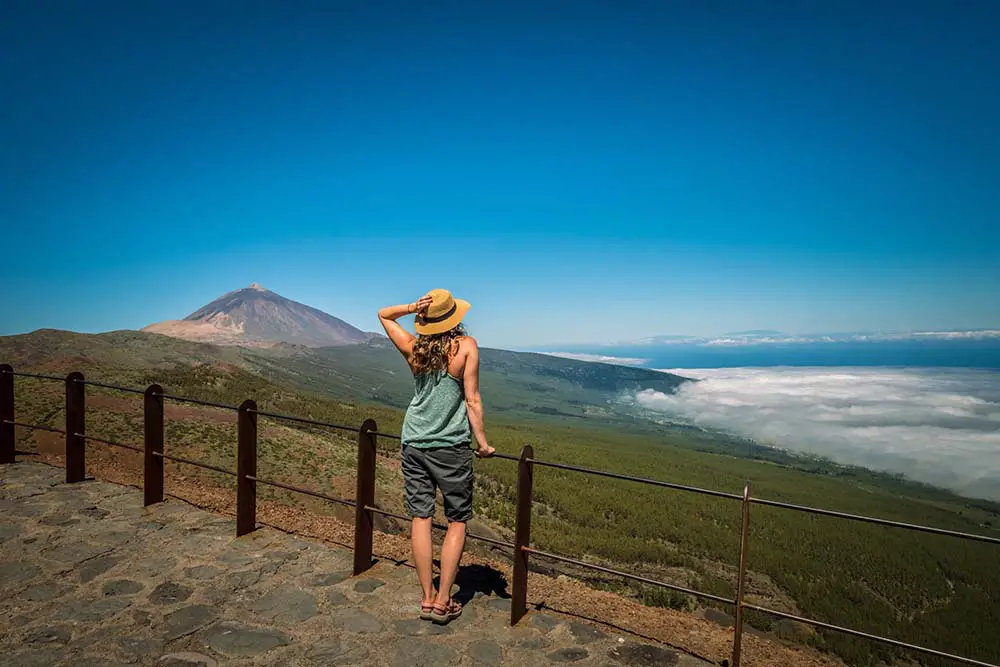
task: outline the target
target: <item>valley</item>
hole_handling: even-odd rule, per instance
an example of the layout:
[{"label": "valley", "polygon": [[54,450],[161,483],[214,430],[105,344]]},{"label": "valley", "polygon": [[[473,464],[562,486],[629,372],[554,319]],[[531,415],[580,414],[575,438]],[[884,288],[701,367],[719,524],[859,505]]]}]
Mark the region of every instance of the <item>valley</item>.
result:
[{"label": "valley", "polygon": [[[483,354],[482,382],[491,444],[511,455],[530,442],[541,459],[738,493],[748,478],[759,497],[997,536],[999,507],[893,477],[756,447],[748,460],[746,442],[695,430],[659,425],[622,410],[613,399],[622,391],[651,387],[668,392],[685,379],[646,370],[486,349]],[[1000,620],[1000,577],[994,567],[995,547],[764,507],[753,508],[748,601],[987,660],[1000,656],[1000,639],[994,629]],[[355,426],[372,416],[384,432],[398,432],[411,381],[398,354],[377,342],[331,348],[293,346],[223,347],[134,331],[93,335],[45,331],[0,339],[0,359],[20,369],[61,375],[79,369],[89,378],[140,387],[157,381],[172,393],[231,404],[253,396],[262,409]],[[536,547],[730,597],[734,588],[740,515],[739,503],[544,468],[536,475],[533,541]],[[348,434],[266,421],[261,422],[260,474],[350,498],[353,494],[355,440]],[[173,453],[228,468],[234,465],[235,425],[231,412],[170,404],[167,414],[167,449]],[[516,467],[497,460],[477,463],[476,533],[511,538]],[[752,614],[748,620],[759,630],[835,652],[853,666],[900,660],[901,653],[862,641]],[[88,395],[88,433],[123,442],[141,442],[141,400],[94,388]],[[645,601],[716,618],[727,609],[707,607],[684,595],[638,586],[535,559],[534,565]],[[63,417],[60,385],[17,379],[18,419],[59,426]],[[377,504],[391,511],[402,511],[401,478],[394,454],[397,442],[381,438]],[[337,515],[339,507],[267,487],[260,497],[298,510]],[[228,490],[232,481],[214,473],[170,463],[166,478]],[[18,430],[19,449],[57,453],[61,441],[56,435]],[[137,454],[89,447],[94,462],[139,470]],[[405,529],[388,521],[378,527],[395,533]]]}]

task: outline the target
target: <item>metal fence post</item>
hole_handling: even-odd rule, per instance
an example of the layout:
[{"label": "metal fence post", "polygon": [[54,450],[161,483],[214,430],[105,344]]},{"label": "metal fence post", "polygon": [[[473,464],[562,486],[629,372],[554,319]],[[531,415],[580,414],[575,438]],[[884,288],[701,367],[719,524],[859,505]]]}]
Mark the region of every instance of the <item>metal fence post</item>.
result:
[{"label": "metal fence post", "polygon": [[86,443],[85,436],[85,391],[84,376],[78,372],[68,374],[65,383],[66,413],[65,455],[66,477],[66,483],[82,482],[85,478]]},{"label": "metal fence post", "polygon": [[358,439],[358,459],[355,520],[354,559],[353,573],[357,575],[369,569],[372,564],[373,538],[373,523],[371,511],[364,508],[374,505],[375,492],[376,442],[377,423],[372,419],[366,419],[360,428]]},{"label": "metal fence post", "polygon": [[14,463],[16,451],[15,440],[15,428],[12,422],[15,420],[15,407],[13,367],[3,363],[0,367],[0,464]]},{"label": "metal fence post", "polygon": [[162,456],[164,449],[164,404],[162,396],[163,390],[160,385],[152,384],[146,390],[144,396],[144,480],[143,484],[144,498],[144,506],[162,502],[164,497],[164,460]]},{"label": "metal fence post", "polygon": [[237,537],[247,534],[256,529],[256,485],[257,463],[257,405],[255,401],[248,399],[241,404],[238,411],[237,493]]},{"label": "metal fence post", "polygon": [[530,528],[532,509],[533,467],[531,461],[533,457],[533,449],[529,444],[522,448],[518,468],[518,479],[515,536],[514,544],[511,612],[511,626],[515,625],[527,612],[527,585],[529,553],[524,549],[530,545]]},{"label": "metal fence post", "polygon": [[732,657],[732,667],[740,667],[741,661],[742,636],[744,621],[744,597],[746,576],[750,513],[750,485],[749,480],[745,486],[742,504],[742,515],[741,540],[735,609],[734,635]]}]

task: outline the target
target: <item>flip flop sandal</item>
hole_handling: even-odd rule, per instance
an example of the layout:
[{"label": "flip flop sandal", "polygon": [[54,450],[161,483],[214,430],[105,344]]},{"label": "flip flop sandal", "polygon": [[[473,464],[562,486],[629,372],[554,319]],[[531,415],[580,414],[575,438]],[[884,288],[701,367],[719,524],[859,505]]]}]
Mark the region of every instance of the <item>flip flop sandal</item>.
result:
[{"label": "flip flop sandal", "polygon": [[443,607],[435,604],[431,615],[431,620],[437,624],[443,625],[460,616],[462,612],[462,606],[452,600],[448,605]]}]

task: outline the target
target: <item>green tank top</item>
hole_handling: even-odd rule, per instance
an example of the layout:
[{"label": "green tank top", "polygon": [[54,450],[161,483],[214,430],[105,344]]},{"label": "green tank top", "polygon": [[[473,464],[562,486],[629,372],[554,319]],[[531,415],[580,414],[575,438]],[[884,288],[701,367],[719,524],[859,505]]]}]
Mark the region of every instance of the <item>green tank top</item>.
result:
[{"label": "green tank top", "polygon": [[428,448],[447,447],[470,444],[472,435],[470,427],[462,382],[445,370],[428,372],[415,375],[415,394],[406,411],[402,431],[402,444],[418,448]]}]

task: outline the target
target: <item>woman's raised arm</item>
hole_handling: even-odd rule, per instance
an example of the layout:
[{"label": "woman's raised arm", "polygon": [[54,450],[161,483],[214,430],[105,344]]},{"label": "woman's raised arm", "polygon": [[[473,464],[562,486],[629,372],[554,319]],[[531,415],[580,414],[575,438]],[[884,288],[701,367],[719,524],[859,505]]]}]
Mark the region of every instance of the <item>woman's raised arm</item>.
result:
[{"label": "woman's raised arm", "polygon": [[400,352],[408,359],[412,353],[413,344],[415,337],[401,326],[396,320],[406,315],[419,313],[430,305],[431,301],[430,297],[425,296],[413,303],[384,307],[378,313],[378,317],[387,335]]}]

